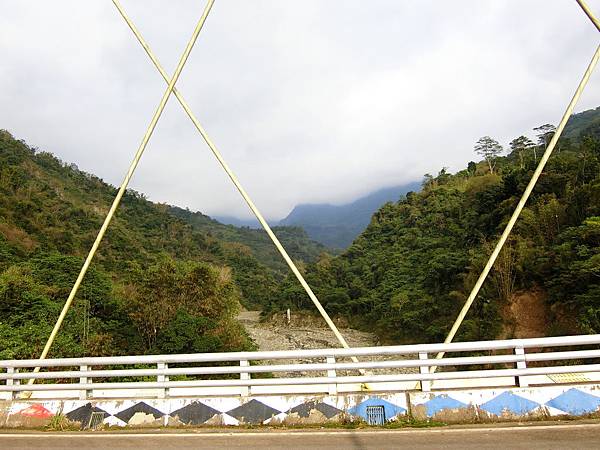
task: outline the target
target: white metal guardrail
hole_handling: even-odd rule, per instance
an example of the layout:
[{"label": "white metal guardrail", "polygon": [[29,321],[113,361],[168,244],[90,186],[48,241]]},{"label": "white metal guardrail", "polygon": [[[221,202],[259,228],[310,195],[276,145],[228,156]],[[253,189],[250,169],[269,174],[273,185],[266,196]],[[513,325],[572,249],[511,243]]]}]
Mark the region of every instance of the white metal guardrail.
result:
[{"label": "white metal guardrail", "polygon": [[[331,394],[370,390],[387,391],[419,389],[426,390],[459,387],[521,386],[570,382],[600,381],[600,335],[559,337],[436,344],[284,351],[96,357],[37,360],[0,360],[0,393],[6,398],[18,397],[21,392],[32,392],[34,398],[101,398],[230,395],[324,392]],[[440,350],[451,356],[443,359],[434,359]],[[352,356],[360,358],[360,362],[349,361]],[[42,369],[37,373],[31,373],[36,366]],[[26,384],[29,379],[35,379],[35,384]]]}]

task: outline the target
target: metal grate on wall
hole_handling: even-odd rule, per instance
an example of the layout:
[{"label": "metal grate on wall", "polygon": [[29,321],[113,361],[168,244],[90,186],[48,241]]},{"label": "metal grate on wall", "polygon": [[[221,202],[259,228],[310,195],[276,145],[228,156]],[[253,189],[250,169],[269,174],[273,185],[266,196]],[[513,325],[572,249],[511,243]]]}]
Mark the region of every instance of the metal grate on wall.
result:
[{"label": "metal grate on wall", "polygon": [[89,425],[85,428],[94,430],[99,428],[102,426],[105,414],[104,412],[92,412],[88,424]]},{"label": "metal grate on wall", "polygon": [[385,409],[383,405],[375,405],[373,406],[367,406],[366,411],[367,423],[370,425],[383,425],[385,422]]}]

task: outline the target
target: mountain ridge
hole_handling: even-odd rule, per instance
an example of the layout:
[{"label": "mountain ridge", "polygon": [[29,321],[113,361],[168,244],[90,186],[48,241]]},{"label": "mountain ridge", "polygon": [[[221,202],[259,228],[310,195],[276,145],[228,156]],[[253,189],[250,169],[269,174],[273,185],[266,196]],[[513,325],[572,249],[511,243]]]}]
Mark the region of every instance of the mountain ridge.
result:
[{"label": "mountain ridge", "polygon": [[[382,342],[397,343],[438,342],[443,340],[469,295],[497,241],[537,167],[544,144],[539,142],[536,147],[517,148],[507,155],[496,158],[493,173],[486,161],[470,162],[464,169],[452,174],[443,169],[435,176],[427,176],[420,192],[410,194],[400,201],[383,205],[373,216],[369,225],[346,251],[335,257],[325,257],[306,267],[306,278],[328,313],[342,316],[356,327],[376,332]],[[561,138],[500,255],[457,334],[457,341],[471,341],[523,336],[523,330],[532,327],[532,317],[527,312],[533,303],[538,314],[535,332],[553,336],[600,332],[600,137],[600,112],[599,108],[571,116],[568,136]],[[289,278],[278,289],[279,296],[270,306],[271,311],[291,308],[311,310],[312,305],[300,296],[293,279]]]},{"label": "mountain ridge", "polygon": [[[20,260],[40,251],[57,251],[65,255],[85,256],[118,189],[96,176],[79,170],[76,165],[63,162],[50,153],[32,149],[6,131],[0,130],[0,204],[0,271],[12,260]],[[110,272],[126,270],[130,259],[150,263],[162,252],[177,258],[199,260],[232,267],[235,278],[244,295],[244,302],[250,305],[255,304],[275,287],[276,281],[286,275],[287,266],[264,231],[224,225],[202,213],[166,204],[151,202],[141,193],[128,189],[93,262],[104,267]],[[276,227],[275,232],[288,250],[292,258],[309,263],[328,250],[324,245],[309,240],[303,230],[296,228]],[[130,254],[123,254],[125,248]]]},{"label": "mountain ridge", "polygon": [[400,185],[383,188],[377,190],[346,204],[336,205],[326,203],[314,204],[299,204],[283,219],[278,224],[286,226],[299,226],[305,229],[310,238],[329,247],[340,249],[348,247],[352,242],[368,225],[374,212],[386,203],[397,201],[408,192],[420,190],[421,183],[416,181]]}]

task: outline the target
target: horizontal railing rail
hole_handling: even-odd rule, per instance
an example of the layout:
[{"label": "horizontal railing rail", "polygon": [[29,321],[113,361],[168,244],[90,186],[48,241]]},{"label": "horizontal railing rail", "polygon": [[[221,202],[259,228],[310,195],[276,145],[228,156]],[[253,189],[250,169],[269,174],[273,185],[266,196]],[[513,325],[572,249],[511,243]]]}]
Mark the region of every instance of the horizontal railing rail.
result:
[{"label": "horizontal railing rail", "polygon": [[[197,387],[259,386],[327,384],[333,381],[328,377],[303,377],[301,378],[274,378],[243,380],[230,379],[157,382],[128,382],[93,384],[94,383],[45,384],[10,386],[0,390],[9,391],[42,391],[65,390],[94,389],[158,389],[172,387],[188,388]],[[402,381],[418,381],[451,380],[470,378],[481,378],[512,377],[532,375],[547,375],[573,373],[600,372],[600,364],[595,365],[561,366],[546,368],[536,368],[468,371],[462,372],[438,372],[426,374],[414,374],[345,376],[335,377],[335,383],[343,384],[388,383]]]},{"label": "horizontal railing rail", "polygon": [[[256,373],[309,371],[344,370],[410,368],[428,367],[433,365],[433,361],[429,358],[419,360],[384,361],[337,363],[315,363],[276,365],[254,366],[243,367],[238,366],[196,367],[161,369],[129,369],[95,370],[61,371],[30,373],[0,373],[0,379],[44,379],[75,378],[86,377],[93,378],[172,375],[202,375],[225,374]],[[479,365],[505,363],[515,363],[521,361],[531,362],[579,359],[600,358],[600,350],[584,350],[580,351],[543,353],[528,354],[524,356],[512,355],[499,355],[472,357],[455,357],[435,361],[435,366],[454,366]]]},{"label": "horizontal railing rail", "polygon": [[300,359],[332,356],[338,357],[415,354],[419,353],[460,352],[512,349],[516,347],[527,348],[571,346],[600,344],[600,334],[596,335],[586,335],[540,338],[467,342],[443,344],[425,344],[371,347],[319,349],[272,351],[211,353],[167,355],[153,355],[101,357],[48,359],[8,360],[0,361],[0,367],[35,367],[95,365],[151,364],[160,363],[215,362],[230,362],[244,360]]},{"label": "horizontal railing rail", "polygon": [[[445,387],[450,380],[476,381],[492,386],[507,382],[506,378],[512,378],[511,385],[525,386],[531,383],[556,383],[551,376],[565,374],[580,374],[597,375],[600,382],[600,335],[576,336],[437,344],[430,344],[334,349],[319,349],[283,351],[101,357],[53,359],[8,360],[0,361],[0,391],[14,395],[20,392],[63,391],[68,397],[75,390],[80,398],[93,398],[97,392],[110,395],[110,390],[158,390],[158,393],[144,393],[161,397],[172,395],[174,389],[187,390],[188,394],[210,395],[210,388],[229,388],[234,394],[249,395],[255,389],[276,386],[293,393],[303,386],[316,392],[335,393],[339,390],[410,389],[405,383],[419,383],[412,386],[425,390]],[[434,358],[438,352],[461,354],[441,359]],[[353,357],[361,358],[361,362],[341,361]],[[593,348],[558,350],[562,347],[587,347]],[[20,384],[22,380],[32,380],[36,382]],[[36,367],[42,368],[39,372],[31,371]],[[156,367],[138,367],[151,364]],[[463,353],[476,353],[465,357]]]}]

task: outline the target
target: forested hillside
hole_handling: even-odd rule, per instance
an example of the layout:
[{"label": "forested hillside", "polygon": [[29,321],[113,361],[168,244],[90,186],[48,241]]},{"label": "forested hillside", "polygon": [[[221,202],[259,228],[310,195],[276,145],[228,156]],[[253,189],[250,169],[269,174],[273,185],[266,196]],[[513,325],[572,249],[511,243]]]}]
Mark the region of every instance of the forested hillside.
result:
[{"label": "forested hillside", "polygon": [[574,139],[578,139],[582,136],[592,136],[598,138],[600,137],[600,106],[598,108],[582,112],[573,116],[572,117],[567,124],[563,133],[563,138]]},{"label": "forested hillside", "polygon": [[[222,225],[201,214],[146,200],[142,194],[128,191],[99,249],[52,353],[56,356],[96,355],[141,352],[175,352],[247,349],[251,344],[234,318],[241,302],[255,307],[269,301],[285,271],[281,258],[264,232]],[[115,188],[94,176],[62,162],[49,153],[36,151],[4,131],[0,131],[0,358],[37,357],[64,302],[116,192]],[[282,228],[276,231],[295,259],[313,261],[326,248],[308,240],[302,230]]]},{"label": "forested hillside", "polygon": [[[442,341],[468,295],[525,188],[553,131],[553,126],[537,127],[538,143],[521,136],[513,141],[505,157],[498,143],[487,136],[478,141],[476,148],[486,159],[453,175],[442,169],[437,176],[426,175],[421,192],[407,194],[406,199],[385,205],[375,213],[368,227],[343,254],[337,257],[326,256],[306,268],[307,279],[331,314],[344,316],[357,325],[376,330],[384,340],[394,342]],[[457,339],[470,340],[512,336],[514,328],[510,322],[526,319],[506,314],[519,298],[539,298],[547,319],[546,334],[600,333],[600,153],[598,112],[575,115],[568,126],[569,138],[560,141],[513,233],[459,332]],[[288,279],[270,309],[288,307],[311,309],[311,305],[294,279]]]},{"label": "forested hillside", "polygon": [[[84,281],[51,354],[55,356],[101,355],[216,351],[250,349],[253,345],[235,318],[241,303],[271,311],[288,308],[313,310],[313,305],[295,279],[291,277],[263,231],[223,225],[200,213],[148,201],[142,194],[128,191]],[[426,175],[420,191],[408,193],[402,201],[387,203],[374,214],[367,229],[340,256],[331,256],[323,246],[309,240],[301,228],[279,227],[275,229],[331,315],[343,316],[352,324],[376,331],[384,342],[418,342],[442,340],[473,285],[532,174],[553,130],[551,125],[537,126],[538,142],[518,136],[506,152],[491,137],[480,138],[474,149],[485,158],[452,175],[443,169],[436,176]],[[533,299],[545,316],[543,334],[600,333],[600,110],[575,115],[548,164],[513,233],[459,333],[458,340],[512,337],[518,328],[512,322],[521,320],[513,307],[523,299]],[[8,132],[0,131],[0,359],[38,357],[117,189],[99,179],[13,138]]]},{"label": "forested hillside", "polygon": [[[263,230],[246,227],[238,227],[231,225],[224,225],[199,212],[194,212],[174,206],[169,206],[169,212],[173,215],[182,219],[196,229],[225,242],[238,243],[250,247],[255,258],[260,262],[274,271],[278,277],[286,274],[289,270],[283,259],[271,241]],[[322,244],[310,239],[303,228],[295,226],[276,226],[271,228],[293,259],[305,262],[315,262],[322,253],[332,251]]]}]

